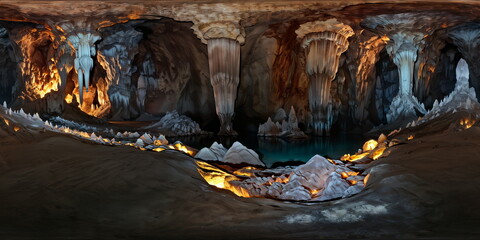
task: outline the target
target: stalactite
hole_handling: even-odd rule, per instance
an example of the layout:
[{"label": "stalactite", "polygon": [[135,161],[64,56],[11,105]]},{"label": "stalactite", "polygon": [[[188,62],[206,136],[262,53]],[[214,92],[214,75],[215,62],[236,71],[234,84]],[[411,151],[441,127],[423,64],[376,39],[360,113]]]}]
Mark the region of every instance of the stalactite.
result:
[{"label": "stalactite", "polygon": [[349,44],[347,39],[354,34],[352,28],[339,22],[335,19],[331,19],[326,21],[309,22],[301,25],[299,30],[296,31],[298,37],[304,40],[302,44],[306,51],[306,72],[310,79],[309,90],[309,105],[312,116],[314,133],[317,135],[329,135],[330,129],[333,123],[333,107],[330,95],[330,91],[331,83],[334,79],[338,70],[340,55],[347,50]]},{"label": "stalactite", "polygon": [[96,55],[95,46],[95,42],[101,39],[97,34],[91,33],[83,33],[79,33],[73,34],[68,37],[68,40],[72,45],[75,49],[75,53],[74,66],[78,76],[79,102],[82,103],[83,99],[83,87],[85,86],[86,93],[89,91],[90,79],[90,72],[93,67],[93,61],[92,57]]},{"label": "stalactite", "polygon": [[239,83],[240,55],[240,44],[235,40],[224,38],[218,39],[208,39],[208,54],[209,60],[210,78],[214,91],[214,95],[217,115],[219,116],[221,125],[220,134],[225,134],[229,135],[233,133],[232,123],[232,119],[234,115],[235,100],[237,95],[237,88]]}]

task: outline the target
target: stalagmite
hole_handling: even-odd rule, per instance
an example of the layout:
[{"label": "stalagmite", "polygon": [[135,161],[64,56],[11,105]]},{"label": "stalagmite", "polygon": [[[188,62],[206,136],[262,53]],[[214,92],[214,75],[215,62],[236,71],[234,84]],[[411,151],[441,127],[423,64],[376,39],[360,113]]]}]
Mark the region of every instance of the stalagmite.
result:
[{"label": "stalagmite", "polygon": [[83,100],[83,86],[85,86],[87,93],[89,89],[90,73],[93,67],[93,61],[92,57],[95,56],[95,42],[101,39],[101,37],[94,33],[86,32],[88,33],[79,33],[73,34],[68,37],[68,41],[72,44],[75,49],[75,55],[74,66],[76,71],[78,75],[78,85],[80,100],[81,104]]},{"label": "stalagmite", "polygon": [[470,81],[472,85],[476,90],[477,97],[480,93],[480,60],[478,56],[478,52],[480,51],[480,23],[468,23],[453,28],[449,31],[448,35],[453,41],[462,55],[465,59],[469,66],[470,73]]},{"label": "stalagmite", "polygon": [[326,21],[309,22],[301,25],[296,32],[298,38],[303,40],[302,45],[306,52],[306,71],[310,79],[309,90],[309,103],[310,109],[313,119],[313,128],[316,135],[328,135],[333,122],[333,108],[330,96],[330,89],[331,83],[334,79],[338,70],[340,55],[347,50],[349,44],[347,39],[354,34],[352,27],[339,22],[335,19],[330,19]]},{"label": "stalagmite", "polygon": [[386,47],[388,53],[398,67],[399,77],[399,89],[398,93],[392,101],[391,105],[386,117],[389,123],[400,119],[411,118],[416,118],[417,112],[425,115],[426,111],[424,107],[413,94],[413,87],[415,67],[415,63],[417,60],[417,53],[425,47],[425,39],[431,35],[436,30],[449,24],[445,22],[444,16],[421,13],[400,13],[402,14],[380,15],[365,19],[362,23],[363,26],[372,30],[383,36],[388,36],[389,40]]},{"label": "stalagmite", "polygon": [[[243,29],[238,22],[234,15],[230,16],[218,15],[220,16],[205,16],[201,15],[194,21],[195,25],[192,28],[200,39],[208,45],[208,52],[210,75],[210,79],[214,92],[216,111],[221,123],[219,135],[234,135],[238,134],[233,129],[232,124],[232,120],[234,116],[235,101],[237,96],[237,89],[240,78],[240,45],[244,43],[244,38],[245,34]],[[222,22],[217,20],[222,18]]]}]

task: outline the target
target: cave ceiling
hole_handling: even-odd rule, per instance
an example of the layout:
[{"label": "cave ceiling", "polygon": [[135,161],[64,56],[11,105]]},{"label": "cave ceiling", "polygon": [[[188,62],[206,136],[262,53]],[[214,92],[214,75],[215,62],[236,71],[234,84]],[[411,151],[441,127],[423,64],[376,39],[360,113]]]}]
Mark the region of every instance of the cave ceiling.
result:
[{"label": "cave ceiling", "polygon": [[118,1],[114,0],[102,1],[13,1],[7,0],[0,3],[0,20],[11,21],[25,21],[49,25],[67,20],[76,21],[86,21],[98,28],[107,27],[115,24],[137,19],[158,19],[166,17],[179,21],[189,21],[196,22],[200,16],[205,15],[214,17],[223,15],[232,16],[241,21],[244,28],[261,23],[273,23],[291,20],[296,20],[303,22],[319,19],[326,19],[334,17],[343,22],[355,25],[361,22],[365,17],[373,15],[409,12],[426,12],[452,18],[456,22],[464,22],[477,20],[479,16],[475,13],[480,10],[480,3],[476,1],[403,1],[399,0],[389,1],[245,1],[231,1],[227,3],[219,1],[151,1],[147,0],[139,1]]}]

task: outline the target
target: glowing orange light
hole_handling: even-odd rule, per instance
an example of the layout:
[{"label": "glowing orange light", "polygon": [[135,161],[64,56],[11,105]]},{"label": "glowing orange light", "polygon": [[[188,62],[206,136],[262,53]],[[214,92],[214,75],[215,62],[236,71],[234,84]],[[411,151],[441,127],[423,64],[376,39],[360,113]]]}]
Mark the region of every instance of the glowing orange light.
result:
[{"label": "glowing orange light", "polygon": [[415,138],[413,137],[415,136],[411,135],[407,138],[407,140],[411,140]]},{"label": "glowing orange light", "polygon": [[371,139],[364,143],[363,148],[362,148],[364,152],[366,151],[370,151],[374,149],[378,146],[378,142],[375,140]]},{"label": "glowing orange light", "polygon": [[64,100],[69,104],[72,103],[73,99],[73,96],[70,94],[68,94],[66,95]]},{"label": "glowing orange light", "polygon": [[379,148],[372,152],[370,156],[373,160],[376,160],[381,157],[384,152],[386,149],[386,147],[381,147],[383,148]]},{"label": "glowing orange light", "polygon": [[10,122],[6,119],[4,119],[5,124],[8,126],[10,125]]},{"label": "glowing orange light", "polygon": [[464,127],[466,129],[467,129],[473,126],[476,122],[477,121],[469,118],[465,118],[460,120],[460,125]]},{"label": "glowing orange light", "polygon": [[20,127],[16,126],[13,128],[15,132],[19,131],[20,129]]},{"label": "glowing orange light", "polygon": [[153,149],[152,150],[152,151],[159,152],[163,151],[166,149],[164,148],[155,148]]}]

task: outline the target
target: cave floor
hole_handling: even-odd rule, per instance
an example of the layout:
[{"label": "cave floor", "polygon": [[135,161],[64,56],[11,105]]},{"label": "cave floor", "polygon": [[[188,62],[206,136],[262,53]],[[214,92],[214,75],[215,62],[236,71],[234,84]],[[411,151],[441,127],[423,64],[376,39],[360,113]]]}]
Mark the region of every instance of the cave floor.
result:
[{"label": "cave floor", "polygon": [[449,129],[447,123],[456,116],[430,123],[427,127],[413,129],[404,134],[417,134],[414,139],[403,144],[392,147],[389,155],[372,163],[366,189],[351,198],[320,203],[298,203],[256,198],[240,198],[228,191],[216,189],[208,185],[198,174],[193,159],[182,153],[171,151],[157,153],[142,151],[127,146],[106,146],[94,144],[65,135],[46,132],[12,135],[0,127],[0,239],[246,239],[388,238],[475,238],[480,236],[480,206],[477,201],[480,196],[480,178],[478,172],[480,157],[480,128],[476,126],[461,131]]}]

